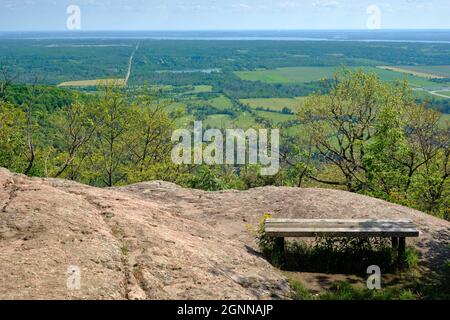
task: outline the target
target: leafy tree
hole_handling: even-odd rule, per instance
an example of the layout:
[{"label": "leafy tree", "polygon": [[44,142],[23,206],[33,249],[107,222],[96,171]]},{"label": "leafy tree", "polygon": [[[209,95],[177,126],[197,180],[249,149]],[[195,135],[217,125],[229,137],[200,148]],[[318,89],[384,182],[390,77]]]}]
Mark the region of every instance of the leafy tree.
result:
[{"label": "leafy tree", "polygon": [[25,111],[26,116],[25,131],[25,137],[26,141],[27,149],[26,155],[28,163],[23,173],[26,175],[35,175],[39,170],[34,166],[38,156],[37,151],[36,139],[37,133],[40,127],[36,119],[36,112],[35,107],[37,102],[44,93],[44,91],[40,90],[38,85],[39,81],[39,77],[35,77],[33,84],[27,86],[27,98],[23,103],[22,107]]},{"label": "leafy tree", "polygon": [[91,149],[90,162],[89,167],[91,170],[90,175],[94,180],[97,185],[113,186],[119,183],[124,183],[126,180],[126,173],[124,169],[129,158],[127,153],[128,149],[126,135],[130,126],[129,117],[131,113],[127,99],[121,89],[110,86],[102,89],[100,100],[98,103],[97,116],[103,124],[96,130],[95,135],[94,145]]},{"label": "leafy tree", "polygon": [[336,76],[329,94],[325,95],[314,94],[307,99],[304,107],[300,114],[301,121],[305,124],[306,133],[310,138],[319,156],[327,163],[333,164],[340,170],[343,179],[335,181],[322,180],[312,175],[311,178],[317,181],[332,185],[340,185],[345,186],[351,191],[361,190],[365,184],[364,178],[365,168],[363,164],[365,153],[365,142],[371,138],[375,131],[374,125],[378,111],[385,105],[389,103],[389,99],[395,96],[395,92],[390,92],[389,87],[377,79],[375,75],[359,71],[355,73],[345,72]]},{"label": "leafy tree", "polygon": [[217,168],[206,166],[200,166],[195,174],[191,175],[186,182],[187,186],[191,188],[200,189],[208,191],[216,191],[226,189],[227,186],[220,176],[221,176],[220,172]]},{"label": "leafy tree", "polygon": [[[171,101],[165,100],[160,100],[158,93],[149,94],[148,90],[145,86],[143,91],[132,106],[128,121],[130,126],[125,138],[130,156],[130,164],[127,169],[128,181],[132,182],[155,179],[155,176],[166,175],[174,169],[171,163],[170,155],[173,145],[171,141],[171,136],[175,125],[174,119],[170,118],[165,109]],[[155,172],[155,166],[159,168]]]},{"label": "leafy tree", "polygon": [[[384,83],[372,74],[367,74],[360,71],[353,73],[345,71],[336,76],[336,80],[328,95],[313,95],[308,99],[304,109],[300,114],[301,120],[305,123],[306,133],[314,150],[303,164],[308,165],[314,157],[322,159],[315,172],[308,173],[308,177],[317,182],[338,186],[344,186],[350,191],[356,191],[414,207],[442,216],[448,215],[444,209],[449,200],[448,176],[449,134],[448,124],[442,128],[440,124],[441,114],[428,108],[426,104],[417,105],[406,82],[391,84]],[[327,171],[327,167],[335,168],[340,173],[332,179],[319,173]]]},{"label": "leafy tree", "polygon": [[8,69],[5,65],[1,64],[0,65],[0,101],[6,101],[7,89],[12,86],[13,82],[16,77],[11,75]]},{"label": "leafy tree", "polygon": [[71,104],[64,109],[60,109],[56,113],[52,115],[52,123],[56,129],[53,143],[56,147],[52,165],[53,169],[50,175],[54,177],[64,176],[73,180],[80,176],[80,161],[75,160],[81,160],[80,154],[85,148],[87,144],[91,142],[95,133],[102,126],[102,119],[95,114],[95,105],[85,103],[78,100]]},{"label": "leafy tree", "polygon": [[22,110],[11,104],[4,102],[0,102],[0,167],[5,167],[17,172],[22,172],[26,166],[27,162],[26,155],[25,134],[26,115]]}]

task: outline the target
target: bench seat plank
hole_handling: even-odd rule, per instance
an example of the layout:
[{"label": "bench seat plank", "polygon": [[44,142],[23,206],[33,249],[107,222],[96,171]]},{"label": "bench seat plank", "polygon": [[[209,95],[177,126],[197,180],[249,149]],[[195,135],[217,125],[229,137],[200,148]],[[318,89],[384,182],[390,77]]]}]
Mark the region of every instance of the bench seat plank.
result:
[{"label": "bench seat plank", "polygon": [[412,221],[407,219],[397,219],[393,220],[383,219],[325,219],[267,219],[265,225],[265,231],[268,236],[279,237],[315,237],[319,236],[324,237],[418,237],[419,233]]}]

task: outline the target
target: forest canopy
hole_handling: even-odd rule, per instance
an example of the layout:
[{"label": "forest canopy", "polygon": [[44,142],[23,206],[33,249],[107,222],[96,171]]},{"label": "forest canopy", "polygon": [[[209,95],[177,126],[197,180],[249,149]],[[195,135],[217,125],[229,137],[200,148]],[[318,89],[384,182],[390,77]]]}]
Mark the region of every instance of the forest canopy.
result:
[{"label": "forest canopy", "polygon": [[[189,187],[211,190],[232,188],[243,189],[267,185],[308,187],[313,186],[337,188],[369,195],[422,210],[449,220],[450,195],[449,176],[450,134],[448,121],[443,123],[441,113],[429,108],[426,103],[418,103],[406,82],[388,83],[380,80],[375,74],[346,70],[336,75],[334,79],[323,84],[323,91],[310,94],[299,111],[294,116],[291,109],[284,108],[279,113],[295,118],[295,126],[284,125],[281,130],[283,136],[281,156],[282,169],[274,176],[261,176],[255,165],[174,165],[170,157],[172,149],[171,135],[177,124],[179,113],[171,110],[172,100],[145,85],[137,91],[119,87],[101,87],[95,95],[37,85],[5,85],[0,103],[0,165],[16,172],[34,176],[65,178],[96,186],[115,186],[156,179],[170,181]],[[236,99],[231,101],[236,105],[228,114],[233,115],[237,112],[256,113]],[[256,117],[257,125],[276,127],[273,122]],[[196,111],[199,117],[206,117],[211,110],[203,106]]]}]

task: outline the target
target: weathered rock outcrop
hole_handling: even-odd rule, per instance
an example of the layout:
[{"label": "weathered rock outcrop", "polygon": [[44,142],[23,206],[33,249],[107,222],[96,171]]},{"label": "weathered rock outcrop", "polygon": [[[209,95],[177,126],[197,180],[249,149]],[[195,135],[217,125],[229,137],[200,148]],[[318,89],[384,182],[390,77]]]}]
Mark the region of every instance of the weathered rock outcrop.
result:
[{"label": "weathered rock outcrop", "polygon": [[[262,214],[266,212],[288,217],[408,217],[415,220],[423,234],[415,244],[424,254],[423,259],[431,265],[449,257],[448,249],[444,244],[450,242],[450,224],[417,211],[370,198],[340,191],[327,190],[265,187],[243,192],[231,191],[213,193],[184,189],[170,183],[160,182],[144,183],[121,188],[99,189],[64,180],[29,178],[0,168],[0,299],[279,299],[289,298],[291,293],[287,279],[257,254],[252,234],[248,230],[248,225],[255,227]],[[78,266],[81,271],[81,290],[68,290],[66,283],[69,266]]]}]

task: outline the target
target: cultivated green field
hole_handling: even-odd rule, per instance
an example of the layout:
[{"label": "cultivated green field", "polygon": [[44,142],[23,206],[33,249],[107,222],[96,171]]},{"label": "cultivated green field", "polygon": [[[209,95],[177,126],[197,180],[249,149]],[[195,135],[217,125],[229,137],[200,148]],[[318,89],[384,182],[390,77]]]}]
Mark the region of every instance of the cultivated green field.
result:
[{"label": "cultivated green field", "polygon": [[323,78],[328,78],[332,77],[335,72],[336,68],[334,67],[289,67],[285,68],[280,68],[269,70],[243,71],[235,72],[242,80],[253,81],[260,81],[268,83],[302,83],[306,82],[319,80]]},{"label": "cultivated green field", "polygon": [[[444,97],[434,95],[427,91],[421,90],[415,90],[414,93],[415,96],[420,99],[424,99],[427,98],[430,102],[430,100],[442,102],[440,101],[447,101],[448,99]],[[437,93],[445,95],[445,92],[448,93],[448,91],[437,91]]]},{"label": "cultivated green field", "polygon": [[259,115],[268,120],[270,120],[275,124],[280,124],[280,123],[296,119],[296,115],[288,115],[275,112],[261,111],[257,111],[258,115]]},{"label": "cultivated green field", "polygon": [[186,115],[182,117],[176,119],[175,123],[178,129],[179,128],[185,128],[191,125],[194,120],[194,117],[191,115]]},{"label": "cultivated green field", "polygon": [[207,118],[203,123],[204,126],[209,126],[213,128],[232,128],[233,126],[233,120],[229,115],[217,114],[216,115],[212,115]]},{"label": "cultivated green field", "polygon": [[212,87],[211,85],[196,85],[198,86],[194,86],[194,90],[190,91],[192,93],[200,93],[211,92],[213,88]]},{"label": "cultivated green field", "polygon": [[168,112],[174,112],[181,109],[184,110],[185,108],[185,104],[181,102],[174,102],[167,106],[165,110]]},{"label": "cultivated green field", "polygon": [[450,98],[450,91],[436,91],[436,93],[447,96]]},{"label": "cultivated green field", "polygon": [[393,81],[406,79],[412,87],[435,87],[440,85],[431,81],[427,78],[403,73],[379,68],[362,68],[367,72],[373,72],[377,74],[382,80],[387,81]]},{"label": "cultivated green field", "polygon": [[233,103],[227,98],[224,96],[222,95],[219,97],[208,100],[208,103],[212,106],[216,108],[221,110],[225,110],[229,109],[233,107]]},{"label": "cultivated green field", "polygon": [[420,72],[428,74],[432,74],[441,77],[450,78],[450,66],[446,65],[441,65],[443,66],[399,66],[403,69]]},{"label": "cultivated green field", "polygon": [[64,82],[59,84],[58,87],[87,87],[108,86],[124,86],[125,84],[125,79],[96,79],[94,80],[90,80],[70,81]]},{"label": "cultivated green field", "polygon": [[241,99],[240,101],[244,104],[248,105],[252,108],[258,108],[258,107],[271,110],[280,111],[285,107],[295,112],[301,109],[304,97],[299,97],[295,98],[270,98],[248,99]]},{"label": "cultivated green field", "polygon": [[217,114],[208,116],[203,122],[203,126],[209,126],[213,128],[225,129],[238,128],[245,129],[257,126],[254,118],[251,114],[247,113],[241,113],[237,119],[232,119],[229,115],[221,114]]},{"label": "cultivated green field", "polygon": [[238,118],[235,122],[236,127],[245,129],[251,127],[255,128],[256,127],[258,126],[254,118],[250,113],[244,112],[240,114]]},{"label": "cultivated green field", "polygon": [[[252,81],[260,81],[268,83],[302,83],[332,78],[339,68],[333,67],[289,67],[285,68],[280,68],[269,70],[243,71],[236,72],[235,74],[243,80]],[[412,86],[421,87],[432,87],[438,85],[424,77],[415,76],[389,70],[373,67],[364,67],[349,67],[350,70],[362,69],[367,72],[372,72],[377,74],[382,80],[391,81],[407,79]]]},{"label": "cultivated green field", "polygon": [[435,73],[422,71],[416,69],[403,67],[401,66],[378,66],[378,68],[395,72],[398,72],[410,75],[415,76],[421,77],[429,79],[443,79],[444,77],[439,75],[433,74]]}]

